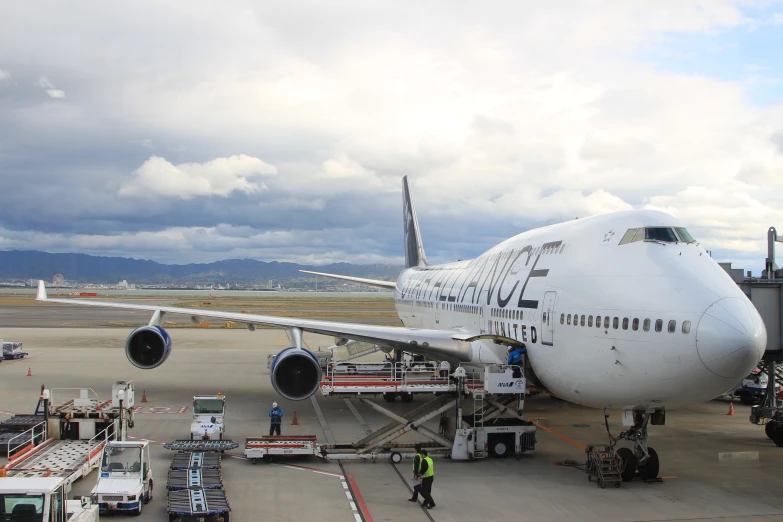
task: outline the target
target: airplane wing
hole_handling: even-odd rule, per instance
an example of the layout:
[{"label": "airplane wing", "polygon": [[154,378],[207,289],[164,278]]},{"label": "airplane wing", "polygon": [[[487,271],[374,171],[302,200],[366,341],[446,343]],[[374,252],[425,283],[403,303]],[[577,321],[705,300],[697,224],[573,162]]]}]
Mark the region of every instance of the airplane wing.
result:
[{"label": "airplane wing", "polygon": [[199,309],[190,309],[177,307],[155,306],[83,299],[71,299],[49,298],[43,281],[39,281],[37,297],[37,301],[107,308],[148,311],[158,315],[169,314],[189,315],[197,323],[203,318],[212,318],[252,325],[282,328],[297,328],[303,331],[378,344],[402,349],[434,358],[445,358],[455,361],[465,362],[470,360],[470,343],[462,340],[466,332],[386,326],[380,326],[307,319],[291,318]]},{"label": "airplane wing", "polygon": [[310,274],[317,275],[342,280],[388,289],[396,290],[396,282],[355,277],[351,276],[340,275],[317,272],[305,270],[299,270],[300,272]]}]

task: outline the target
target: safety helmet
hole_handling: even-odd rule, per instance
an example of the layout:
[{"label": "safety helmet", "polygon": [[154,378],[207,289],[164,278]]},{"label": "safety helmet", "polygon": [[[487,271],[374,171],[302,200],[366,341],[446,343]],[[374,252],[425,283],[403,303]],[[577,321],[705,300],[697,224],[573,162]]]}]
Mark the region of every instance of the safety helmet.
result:
[{"label": "safety helmet", "polygon": [[277,402],[273,402],[272,406],[273,408],[277,408],[278,407],[278,403]]},{"label": "safety helmet", "polygon": [[507,351],[510,353],[510,352],[514,351],[514,347],[513,346],[509,346]]}]

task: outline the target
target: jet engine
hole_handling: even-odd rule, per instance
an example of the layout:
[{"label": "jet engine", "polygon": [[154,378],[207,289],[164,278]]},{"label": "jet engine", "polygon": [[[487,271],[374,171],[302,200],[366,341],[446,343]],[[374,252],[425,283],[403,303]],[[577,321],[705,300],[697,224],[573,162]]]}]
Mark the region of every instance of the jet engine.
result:
[{"label": "jet engine", "polygon": [[126,343],[126,354],[130,362],[137,367],[143,369],[151,369],[159,366],[169,357],[171,350],[171,339],[167,332],[160,326],[142,326],[132,331],[128,337]]},{"label": "jet engine", "polygon": [[317,390],[322,377],[322,369],[316,357],[308,350],[295,347],[289,347],[278,353],[273,360],[270,370],[272,384],[277,393],[290,400],[301,400],[311,397]]}]

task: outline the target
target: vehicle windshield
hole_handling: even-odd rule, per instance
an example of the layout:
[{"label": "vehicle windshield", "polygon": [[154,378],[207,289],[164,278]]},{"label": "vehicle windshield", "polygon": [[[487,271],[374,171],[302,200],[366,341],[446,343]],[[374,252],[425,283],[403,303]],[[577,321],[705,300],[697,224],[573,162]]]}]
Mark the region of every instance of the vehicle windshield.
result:
[{"label": "vehicle windshield", "polygon": [[141,447],[109,447],[104,453],[102,464],[101,471],[106,472],[141,472]]},{"label": "vehicle windshield", "polygon": [[223,414],[223,401],[220,399],[195,399],[194,402],[194,412],[197,414]]},{"label": "vehicle windshield", "polygon": [[42,522],[44,502],[44,495],[8,494],[4,494],[0,493],[0,521],[7,522]]}]

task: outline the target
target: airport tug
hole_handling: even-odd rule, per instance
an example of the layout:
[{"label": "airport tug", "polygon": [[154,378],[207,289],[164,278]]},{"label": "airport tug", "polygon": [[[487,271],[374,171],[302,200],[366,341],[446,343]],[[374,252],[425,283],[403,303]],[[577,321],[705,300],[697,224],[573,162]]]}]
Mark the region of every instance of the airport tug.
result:
[{"label": "airport tug", "polygon": [[191,425],[190,440],[224,440],[226,405],[225,396],[218,392],[216,395],[198,395],[193,397],[193,419]]}]

